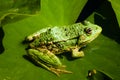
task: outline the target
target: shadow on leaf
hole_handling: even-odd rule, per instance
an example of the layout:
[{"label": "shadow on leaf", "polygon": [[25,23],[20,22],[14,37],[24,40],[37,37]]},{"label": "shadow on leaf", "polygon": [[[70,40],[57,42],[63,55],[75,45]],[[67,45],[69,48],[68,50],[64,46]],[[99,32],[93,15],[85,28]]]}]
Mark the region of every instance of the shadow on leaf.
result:
[{"label": "shadow on leaf", "polygon": [[39,66],[35,61],[34,63],[34,59],[33,61],[29,56],[25,55],[23,55],[23,58],[32,63],[36,66],[40,67],[42,66]]},{"label": "shadow on leaf", "polygon": [[118,43],[120,43],[120,30],[118,22],[114,11],[112,8],[111,3],[107,1],[106,1],[100,6],[101,7],[96,10],[97,14],[94,15],[95,23],[99,25],[103,28],[102,33],[104,35],[114,40]]},{"label": "shadow on leaf", "polygon": [[0,27],[0,54],[4,52],[4,47],[2,41],[4,36],[4,32],[1,26]]},{"label": "shadow on leaf", "polygon": [[65,52],[61,54],[56,55],[60,58],[61,58],[65,57],[67,60],[72,61],[78,58],[74,58],[73,59],[72,54],[71,52]]},{"label": "shadow on leaf", "polygon": [[88,0],[88,1],[84,7],[78,18],[76,22],[81,22],[85,20],[87,18],[100,6],[105,0]]}]

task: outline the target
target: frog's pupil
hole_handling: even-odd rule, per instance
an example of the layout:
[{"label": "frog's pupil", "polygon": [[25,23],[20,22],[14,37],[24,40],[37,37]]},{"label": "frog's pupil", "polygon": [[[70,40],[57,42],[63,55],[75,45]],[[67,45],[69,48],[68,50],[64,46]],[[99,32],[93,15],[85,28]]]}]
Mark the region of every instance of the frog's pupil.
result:
[{"label": "frog's pupil", "polygon": [[88,34],[91,34],[92,33],[92,29],[90,28],[85,28],[85,32]]}]

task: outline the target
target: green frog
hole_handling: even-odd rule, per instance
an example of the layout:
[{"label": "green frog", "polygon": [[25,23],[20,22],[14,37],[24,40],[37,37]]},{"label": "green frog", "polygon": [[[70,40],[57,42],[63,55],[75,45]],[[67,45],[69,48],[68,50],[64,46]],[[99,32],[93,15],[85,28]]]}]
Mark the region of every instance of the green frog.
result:
[{"label": "green frog", "polygon": [[84,22],[72,24],[73,25],[61,26],[57,26],[45,28],[38,31],[26,37],[26,41],[30,42],[29,43],[29,49],[27,51],[27,55],[36,63],[48,70],[54,73],[58,76],[62,73],[72,73],[72,72],[65,69],[66,66],[62,64],[60,60],[57,56],[57,54],[64,54],[71,53],[71,56],[74,58],[84,57],[84,53],[81,48],[85,46],[92,41],[101,33],[102,29],[102,28],[97,25],[93,24],[88,21],[84,21]]}]

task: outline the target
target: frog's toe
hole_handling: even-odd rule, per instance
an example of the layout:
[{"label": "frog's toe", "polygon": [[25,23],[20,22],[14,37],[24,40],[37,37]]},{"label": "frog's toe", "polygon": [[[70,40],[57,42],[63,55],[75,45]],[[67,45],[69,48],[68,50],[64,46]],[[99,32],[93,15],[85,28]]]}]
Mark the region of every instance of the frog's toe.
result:
[{"label": "frog's toe", "polygon": [[61,70],[63,69],[50,68],[50,72],[51,71],[57,75],[58,76],[60,76],[61,73],[73,73],[71,71],[63,70],[65,69]]},{"label": "frog's toe", "polygon": [[78,48],[74,48],[76,49],[72,49],[72,57],[75,58],[84,57],[84,52],[83,51],[79,51]]},{"label": "frog's toe", "polygon": [[73,53],[72,56],[73,57],[75,58],[84,57],[84,52],[82,51],[78,51],[80,52]]}]

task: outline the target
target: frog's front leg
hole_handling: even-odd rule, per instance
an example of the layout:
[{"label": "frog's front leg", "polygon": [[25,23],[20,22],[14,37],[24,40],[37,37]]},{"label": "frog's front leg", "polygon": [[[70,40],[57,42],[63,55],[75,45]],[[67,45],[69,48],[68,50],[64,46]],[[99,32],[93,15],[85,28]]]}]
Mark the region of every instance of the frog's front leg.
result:
[{"label": "frog's front leg", "polygon": [[79,51],[80,47],[75,46],[74,48],[71,48],[72,56],[74,58],[84,57],[84,53],[81,49],[81,51]]},{"label": "frog's front leg", "polygon": [[54,73],[55,73],[58,77],[60,73],[73,73],[70,71],[68,71],[63,68],[66,66],[62,65],[62,64],[59,59],[60,58],[56,58],[58,57],[54,55],[54,54],[47,50],[43,49],[38,50],[34,49],[29,49],[28,52],[28,56],[34,60],[34,62],[35,62],[39,65],[48,70]]}]

